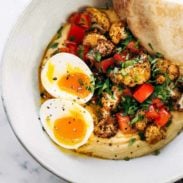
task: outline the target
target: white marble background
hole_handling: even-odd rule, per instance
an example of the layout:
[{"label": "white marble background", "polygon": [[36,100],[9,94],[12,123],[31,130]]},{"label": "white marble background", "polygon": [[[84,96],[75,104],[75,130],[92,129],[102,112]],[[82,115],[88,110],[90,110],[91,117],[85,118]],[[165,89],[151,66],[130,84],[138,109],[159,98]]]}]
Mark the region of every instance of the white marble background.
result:
[{"label": "white marble background", "polygon": [[[0,183],[63,183],[65,182],[53,175],[43,168],[25,151],[16,138],[11,129],[9,125],[3,110],[1,99],[0,102]],[[26,6],[30,0],[0,0],[1,3],[0,8],[0,59],[2,54],[4,45],[11,29],[18,17]]]}]

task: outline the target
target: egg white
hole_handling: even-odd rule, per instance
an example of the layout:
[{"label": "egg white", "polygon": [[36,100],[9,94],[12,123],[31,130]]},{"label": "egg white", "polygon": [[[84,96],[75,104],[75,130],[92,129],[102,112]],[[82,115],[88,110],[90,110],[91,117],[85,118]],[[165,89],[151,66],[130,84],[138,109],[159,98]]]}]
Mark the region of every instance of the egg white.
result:
[{"label": "egg white", "polygon": [[[50,99],[43,103],[40,110],[40,116],[41,122],[43,126],[47,133],[54,142],[60,146],[69,149],[76,149],[85,144],[86,144],[93,131],[94,128],[93,119],[90,113],[84,108],[78,104],[74,102],[62,99]],[[78,143],[73,145],[69,145],[63,144],[57,140],[54,134],[54,122],[59,119],[70,116],[72,111],[76,111],[80,113],[83,117],[86,125],[86,133],[81,142]]]},{"label": "egg white", "polygon": [[58,79],[67,74],[68,74],[68,70],[67,72],[68,67],[76,68],[82,71],[82,73],[83,73],[89,77],[91,81],[91,87],[95,86],[94,85],[94,81],[92,75],[92,73],[88,66],[78,57],[72,54],[66,53],[59,53],[50,58],[47,62],[43,67],[41,71],[41,81],[43,86],[46,90],[52,96],[56,98],[62,98],[75,101],[82,104],[87,102],[92,98],[93,94],[93,89],[85,98],[81,98],[76,95],[73,94],[65,91],[60,88],[59,89],[58,83],[57,85],[58,80],[51,80],[51,82],[47,76],[48,68],[49,68],[49,64],[51,64],[55,67],[54,68],[53,78],[57,78]]}]

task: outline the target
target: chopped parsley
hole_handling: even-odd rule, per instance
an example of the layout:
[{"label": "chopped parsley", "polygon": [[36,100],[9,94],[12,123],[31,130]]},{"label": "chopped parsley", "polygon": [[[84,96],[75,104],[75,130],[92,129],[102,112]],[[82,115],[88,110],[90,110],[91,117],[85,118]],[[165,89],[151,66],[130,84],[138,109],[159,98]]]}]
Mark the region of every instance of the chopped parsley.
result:
[{"label": "chopped parsley", "polygon": [[160,150],[155,150],[153,154],[156,156],[158,156],[160,154]]},{"label": "chopped parsley", "polygon": [[132,146],[136,141],[136,138],[131,138],[129,141],[128,146]]},{"label": "chopped parsley", "polygon": [[129,96],[124,96],[123,98],[122,96],[121,105],[124,111],[124,115],[133,115],[137,112],[138,108],[138,103],[135,101],[136,100]]},{"label": "chopped parsley", "polygon": [[132,125],[144,119],[144,116],[139,114],[140,115],[138,115],[134,118],[131,120],[130,124]]},{"label": "chopped parsley", "polygon": [[54,48],[52,49],[57,48],[59,43],[58,42],[55,42],[51,43],[49,46],[48,44],[48,48]]},{"label": "chopped parsley", "polygon": [[100,62],[102,58],[101,54],[99,52],[95,52],[94,57],[94,59],[98,62]]}]

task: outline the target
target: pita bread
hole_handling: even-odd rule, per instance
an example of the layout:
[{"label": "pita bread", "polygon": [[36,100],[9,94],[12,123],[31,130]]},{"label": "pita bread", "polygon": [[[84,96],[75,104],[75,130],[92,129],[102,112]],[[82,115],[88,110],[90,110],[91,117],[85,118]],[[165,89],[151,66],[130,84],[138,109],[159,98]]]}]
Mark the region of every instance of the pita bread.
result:
[{"label": "pita bread", "polygon": [[132,32],[140,41],[143,46],[151,53],[156,53],[158,52],[164,55],[165,58],[176,63],[183,64],[183,1],[181,0],[138,0],[113,0],[114,6],[121,19],[126,19],[129,27]]}]

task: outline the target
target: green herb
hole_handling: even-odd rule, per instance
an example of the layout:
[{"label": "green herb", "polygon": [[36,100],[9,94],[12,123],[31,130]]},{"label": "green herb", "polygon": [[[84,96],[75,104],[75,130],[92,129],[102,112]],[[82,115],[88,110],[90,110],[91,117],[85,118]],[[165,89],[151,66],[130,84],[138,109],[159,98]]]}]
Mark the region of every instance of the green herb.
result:
[{"label": "green herb", "polygon": [[156,57],[161,58],[165,57],[162,55],[164,54],[162,54],[158,52],[156,53]]},{"label": "green herb", "polygon": [[121,67],[123,68],[127,68],[127,67],[135,65],[139,60],[137,57],[136,59],[130,60],[124,61],[126,62],[121,62]]},{"label": "green herb", "polygon": [[129,161],[131,159],[128,157],[126,157],[122,160]]},{"label": "green herb", "polygon": [[140,108],[144,110],[147,110],[149,106],[152,102],[152,99],[150,98],[149,97],[146,101],[141,104],[140,103]]},{"label": "green herb", "polygon": [[57,31],[57,35],[56,39],[60,38],[62,36],[63,26]]},{"label": "green herb", "polygon": [[138,114],[135,118],[134,117],[130,123],[132,125],[138,122],[143,120],[144,118],[144,116],[139,114],[139,116]]},{"label": "green herb", "polygon": [[58,44],[58,42],[54,42],[50,44],[49,43],[48,48],[53,48],[53,49],[58,47],[59,42]]},{"label": "green herb", "polygon": [[168,85],[163,84],[161,85],[157,85],[153,88],[155,88],[154,91],[153,96],[154,98],[158,98],[162,99],[163,102],[167,102],[169,99],[171,95],[170,96],[170,91],[168,87],[166,86]]},{"label": "green herb", "polygon": [[78,46],[77,54],[82,60],[84,57],[84,49],[83,45],[79,45],[81,46]]},{"label": "green herb", "polygon": [[120,43],[120,44],[123,50],[124,49],[125,49],[129,43],[130,42],[135,40],[135,39],[131,32],[129,31],[131,30],[126,30],[127,35],[128,35],[126,39]]},{"label": "green herb", "polygon": [[137,112],[138,108],[138,104],[135,100],[134,98],[133,100],[133,98],[129,96],[124,96],[126,97],[122,97],[121,104],[122,107],[124,111],[125,116],[126,115],[133,115]]},{"label": "green herb", "polygon": [[98,62],[100,62],[102,58],[101,54],[98,52],[96,52],[94,56],[95,60]]},{"label": "green herb", "polygon": [[131,138],[129,141],[128,146],[132,146],[136,141],[136,138]]},{"label": "green herb", "polygon": [[166,125],[166,127],[169,127],[172,123],[172,118],[171,121],[170,119]]},{"label": "green herb", "polygon": [[99,95],[103,92],[105,91],[111,95],[112,95],[111,88],[111,84],[109,79],[106,79],[105,82],[101,81],[96,81],[95,90],[97,90],[98,95]]},{"label": "green herb", "polygon": [[153,154],[156,156],[160,154],[160,150],[155,150]]},{"label": "green herb", "polygon": [[138,132],[138,134],[140,138],[140,140],[144,141],[146,139],[144,133],[142,132]]},{"label": "green herb", "polygon": [[154,50],[154,49],[151,43],[148,43],[148,46],[152,49],[150,50]]},{"label": "green herb", "polygon": [[116,53],[121,53],[122,49],[123,51],[122,47],[119,47],[115,49]]}]

